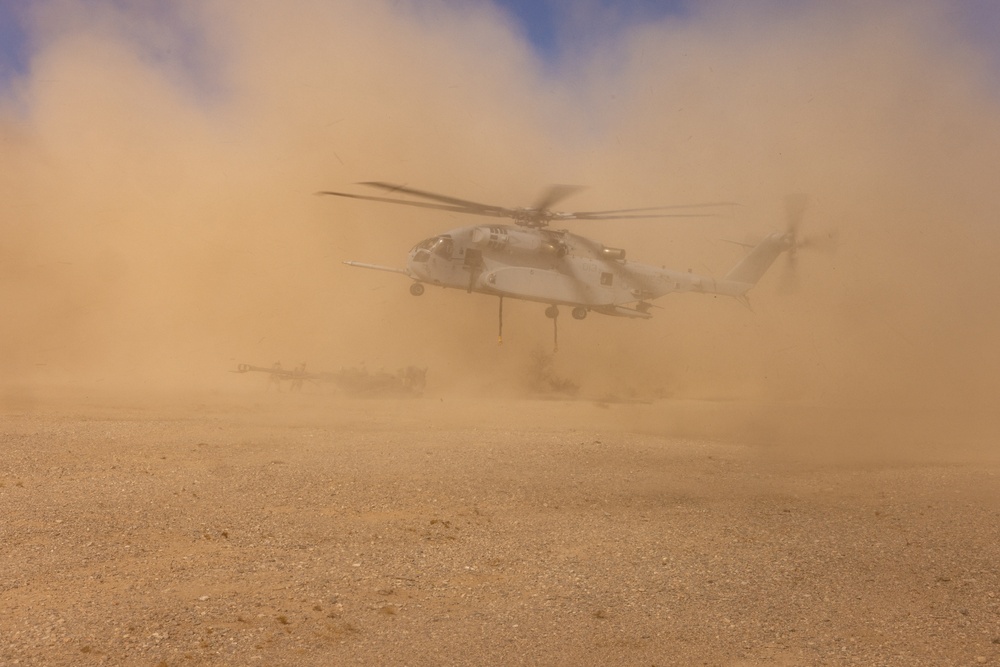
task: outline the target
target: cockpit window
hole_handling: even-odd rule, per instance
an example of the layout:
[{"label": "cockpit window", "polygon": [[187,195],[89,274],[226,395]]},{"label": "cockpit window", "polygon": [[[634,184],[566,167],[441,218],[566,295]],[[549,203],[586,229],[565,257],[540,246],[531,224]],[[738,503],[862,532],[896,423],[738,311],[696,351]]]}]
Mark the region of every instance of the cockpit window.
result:
[{"label": "cockpit window", "polygon": [[414,256],[414,261],[427,261],[430,251],[445,259],[451,259],[454,248],[453,239],[448,236],[439,236],[424,240],[414,246],[413,250],[422,252],[416,252]]}]

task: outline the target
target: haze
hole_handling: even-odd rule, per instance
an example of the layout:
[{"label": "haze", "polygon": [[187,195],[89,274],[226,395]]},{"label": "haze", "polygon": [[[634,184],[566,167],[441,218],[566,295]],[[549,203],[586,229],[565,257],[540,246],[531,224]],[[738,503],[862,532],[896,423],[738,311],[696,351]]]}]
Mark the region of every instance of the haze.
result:
[{"label": "haze", "polygon": [[550,182],[590,186],[560,206],[579,211],[730,199],[740,204],[718,218],[577,225],[573,230],[625,249],[636,260],[721,276],[743,252],[731,243],[785,228],[785,196],[806,193],[805,234],[837,236],[836,253],[801,251],[795,292],[784,293],[781,261],[751,294],[752,312],[733,300],[691,294],[664,298],[652,321],[562,317],[557,367],[590,394],[756,399],[838,405],[985,410],[998,394],[996,177],[1000,152],[998,72],[954,24],[946,3],[782,7],[708,3],[694,16],[647,25],[552,68],[540,64],[509,19],[487,3],[338,2],[252,3],[213,1],[169,4],[32,2],[30,74],[13,80],[0,103],[2,222],[0,289],[6,314],[0,327],[1,369],[12,396],[63,383],[230,388],[236,363],[308,362],[311,368],[428,366],[438,390],[514,391],[533,351],[550,348],[552,330],[539,304],[506,303],[504,347],[496,346],[496,299],[434,289],[414,300],[400,276],[349,269],[343,259],[400,266],[413,242],[476,219],[313,196],[320,189],[350,190],[357,181],[384,180],[504,206],[529,205]]},{"label": "haze", "polygon": [[[26,67],[0,68],[0,516],[0,661],[4,664],[495,664],[862,665],[995,664],[1000,656],[1000,555],[999,278],[1000,56],[992,30],[968,25],[978,2],[643,2],[687,11],[627,21],[620,2],[551,0],[571,29],[545,51],[499,3],[465,0],[131,0],[0,2],[0,18],[20,11],[28,27]],[[744,255],[739,244],[786,228],[786,201],[808,201],[794,274],[783,257],[742,303],[693,293],[662,298],[649,321],[562,312],[557,353],[543,304],[504,300],[504,345],[497,346],[497,298],[431,288],[414,299],[404,276],[347,267],[345,259],[399,267],[418,240],[486,220],[313,194],[321,190],[365,192],[363,181],[386,181],[502,206],[531,206],[550,183],[587,185],[558,208],[583,211],[731,200],[716,216],[572,224],[572,231],[627,251],[629,259],[721,277]],[[424,393],[354,393],[323,383],[277,393],[262,374],[234,374],[238,364],[270,365],[312,370],[428,368]]]}]

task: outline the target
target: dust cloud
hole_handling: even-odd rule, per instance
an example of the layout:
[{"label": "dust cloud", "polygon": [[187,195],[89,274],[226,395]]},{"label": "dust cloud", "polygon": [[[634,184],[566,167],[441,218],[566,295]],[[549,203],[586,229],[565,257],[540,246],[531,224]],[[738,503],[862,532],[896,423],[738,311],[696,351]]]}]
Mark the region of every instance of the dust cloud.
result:
[{"label": "dust cloud", "polygon": [[[731,199],[739,204],[719,218],[580,225],[573,230],[627,250],[632,259],[719,276],[740,258],[739,241],[784,228],[786,195],[808,195],[803,234],[836,241],[835,253],[803,248],[797,255],[794,291],[785,291],[784,260],[750,293],[752,311],[732,300],[688,294],[663,298],[652,321],[561,317],[555,368],[590,396],[758,401],[762,408],[731,426],[814,433],[781,418],[787,404],[884,410],[907,415],[931,408],[950,429],[960,419],[976,437],[995,426],[982,416],[999,393],[996,199],[1000,131],[997,70],[954,21],[946,3],[755,6],[703,3],[695,14],[648,24],[555,65],[542,66],[508,17],[488,3],[351,2],[248,3],[219,1],[170,3],[38,2],[25,9],[31,37],[30,72],[11,81],[0,103],[2,222],[0,293],[6,313],[0,332],[4,383],[24,389],[59,384],[140,386],[233,387],[236,363],[307,362],[311,368],[428,366],[439,391],[511,392],[553,333],[538,304],[506,303],[504,347],[496,346],[496,300],[434,290],[414,300],[399,276],[349,269],[343,259],[399,266],[413,242],[474,221],[456,216],[312,196],[317,189],[350,189],[357,181],[384,180],[500,205],[529,205],[550,182],[589,185],[562,206],[580,211]],[[691,429],[726,430],[708,415]],[[847,428],[834,416],[823,427]]]}]

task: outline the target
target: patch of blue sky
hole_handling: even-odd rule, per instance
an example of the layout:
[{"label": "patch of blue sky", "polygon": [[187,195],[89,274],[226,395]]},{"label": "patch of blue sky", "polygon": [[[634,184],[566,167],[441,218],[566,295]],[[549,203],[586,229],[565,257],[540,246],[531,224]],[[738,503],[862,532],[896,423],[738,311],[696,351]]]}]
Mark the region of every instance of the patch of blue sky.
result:
[{"label": "patch of blue sky", "polygon": [[654,23],[669,19],[683,19],[693,15],[690,0],[492,0],[513,17],[520,26],[527,41],[543,62],[550,67],[557,67],[565,56],[586,52],[586,44],[594,42],[612,42],[629,29],[647,23]]},{"label": "patch of blue sky", "polygon": [[977,47],[981,47],[985,56],[989,59],[994,71],[1000,75],[1000,3],[995,0],[957,0],[948,6],[951,14],[962,34],[970,40]]},{"label": "patch of blue sky", "polygon": [[0,87],[15,77],[26,75],[28,71],[30,51],[23,13],[26,3],[18,3],[0,0]]},{"label": "patch of blue sky", "polygon": [[[694,20],[698,12],[698,0],[491,0],[494,4],[510,15],[546,70],[557,75],[565,59],[585,55],[589,44],[608,45],[638,26],[670,20]],[[155,67],[164,69],[183,81],[189,91],[203,101],[210,102],[222,94],[217,57],[197,23],[199,17],[183,14],[181,3],[136,3],[131,0],[77,0],[97,7],[110,5],[125,13],[137,12],[135,33],[128,36],[138,56]],[[32,50],[36,47],[28,26],[32,4],[26,0],[0,0],[0,98],[8,96],[13,82],[30,74]],[[1000,3],[995,0],[951,0],[947,6],[951,18],[963,36],[979,48],[1000,75]],[[165,39],[145,40],[142,27],[156,24],[157,34],[169,36]],[[809,3],[805,0],[773,0],[789,7]]]},{"label": "patch of blue sky", "polygon": [[[675,21],[697,20],[701,8],[711,5],[716,13],[720,10],[720,3],[704,3],[697,0],[491,0],[494,4],[508,13],[520,27],[524,37],[549,72],[558,74],[567,59],[586,54],[588,44],[612,44],[630,30],[644,25]],[[941,4],[959,39],[966,42],[986,59],[995,76],[994,80],[1000,88],[1000,2],[996,0],[943,0]],[[805,8],[818,0],[757,0],[763,10],[790,12]],[[905,13],[908,3],[900,1],[898,10]]]}]

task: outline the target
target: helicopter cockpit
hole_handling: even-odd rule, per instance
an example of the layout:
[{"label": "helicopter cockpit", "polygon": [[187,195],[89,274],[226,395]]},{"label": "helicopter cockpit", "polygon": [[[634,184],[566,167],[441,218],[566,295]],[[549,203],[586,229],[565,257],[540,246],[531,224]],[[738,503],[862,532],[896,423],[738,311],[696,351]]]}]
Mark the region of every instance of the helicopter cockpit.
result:
[{"label": "helicopter cockpit", "polygon": [[454,242],[450,236],[438,236],[424,240],[419,243],[411,250],[413,262],[426,263],[430,258],[432,253],[437,256],[447,260],[452,258]]}]

